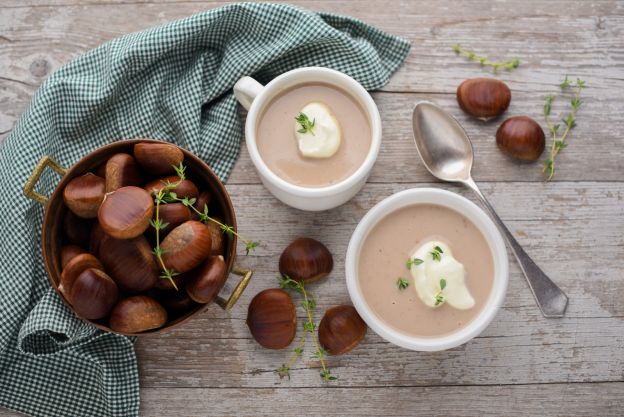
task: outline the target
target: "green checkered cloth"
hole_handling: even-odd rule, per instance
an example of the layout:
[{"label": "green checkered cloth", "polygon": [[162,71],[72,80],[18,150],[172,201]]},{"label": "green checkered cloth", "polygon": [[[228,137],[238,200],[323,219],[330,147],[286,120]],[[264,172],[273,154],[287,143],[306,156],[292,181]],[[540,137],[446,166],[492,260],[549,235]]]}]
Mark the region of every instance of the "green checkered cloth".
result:
[{"label": "green checkered cloth", "polygon": [[[405,58],[409,48],[409,43],[348,17],[314,13],[288,5],[252,4],[233,4],[113,40],[83,55],[57,71],[44,82],[0,150],[0,281],[0,405],[36,416],[129,416],[138,414],[139,404],[138,372],[132,339],[100,331],[76,318],[62,302],[47,281],[39,242],[44,208],[22,196],[22,187],[40,157],[48,154],[68,168],[85,154],[112,141],[139,137],[158,138],[186,148],[206,161],[224,181],[235,163],[242,137],[242,124],[231,88],[241,76],[251,75],[263,83],[286,71],[302,66],[325,66],[348,73],[368,89],[382,88]],[[40,192],[50,195],[59,179],[55,173],[47,172],[39,183]]]}]

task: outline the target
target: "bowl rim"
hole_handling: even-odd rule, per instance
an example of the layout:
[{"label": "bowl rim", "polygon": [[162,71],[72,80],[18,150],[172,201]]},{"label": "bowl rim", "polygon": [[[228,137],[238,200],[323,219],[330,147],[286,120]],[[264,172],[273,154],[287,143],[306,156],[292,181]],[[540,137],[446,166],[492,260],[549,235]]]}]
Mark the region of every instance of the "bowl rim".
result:
[{"label": "bowl rim", "polygon": [[[357,80],[342,72],[324,67],[302,67],[284,73],[276,77],[266,84],[252,102],[248,112],[245,127],[245,138],[248,151],[253,164],[265,179],[278,188],[289,194],[300,197],[325,197],[341,193],[355,186],[369,174],[377,158],[381,146],[382,136],[382,125],[379,110],[371,95]],[[361,165],[351,175],[339,182],[328,186],[318,187],[305,187],[291,183],[280,177],[269,168],[260,155],[256,142],[256,125],[267,102],[273,95],[291,87],[310,82],[327,83],[342,89],[360,104],[367,114],[371,130],[371,141],[369,150]]]},{"label": "bowl rim", "polygon": [[[420,351],[437,351],[449,349],[463,344],[477,336],[491,323],[504,301],[508,284],[508,259],[506,246],[501,234],[489,216],[473,202],[458,194],[446,190],[434,188],[413,188],[398,192],[384,199],[371,208],[359,222],[349,242],[345,262],[346,282],[349,295],[357,311],[370,328],[387,341],[408,349]],[[382,218],[400,208],[416,204],[434,204],[450,208],[463,215],[479,229],[491,250],[494,263],[494,282],[486,303],[476,317],[464,327],[451,333],[435,337],[425,337],[411,336],[397,330],[382,321],[370,308],[361,291],[357,276],[357,263],[362,244],[370,231]]]},{"label": "bowl rim", "polygon": [[[57,183],[46,204],[43,218],[40,243],[43,261],[48,280],[61,299],[76,317],[106,332],[128,336],[140,336],[166,332],[188,321],[194,316],[207,308],[214,303],[199,304],[187,313],[168,322],[162,327],[138,333],[128,333],[114,331],[108,326],[79,316],[68,301],[60,291],[57,283],[53,277],[57,275],[51,263],[55,261],[53,257],[61,255],[47,252],[46,243],[48,239],[54,239],[54,236],[47,237],[52,231],[52,227],[48,224],[58,218],[58,212],[51,212],[52,202],[62,198],[62,191],[69,181],[77,176],[90,171],[85,169],[84,165],[89,164],[95,167],[101,165],[105,160],[91,161],[96,157],[119,148],[124,148],[140,143],[162,143],[174,145],[183,152],[185,161],[190,159],[212,179],[217,186],[218,190],[209,190],[213,192],[218,192],[222,196],[225,208],[231,215],[231,225],[237,230],[236,214],[229,194],[223,183],[209,166],[200,158],[187,149],[165,140],[149,138],[133,138],[131,139],[124,139],[101,146],[87,153],[66,170],[66,172]],[[229,239],[230,247],[227,253],[227,270],[228,278],[231,273],[236,256],[237,238],[234,234],[233,239]],[[60,284],[60,274],[57,280]],[[62,249],[62,244],[57,247]]]}]

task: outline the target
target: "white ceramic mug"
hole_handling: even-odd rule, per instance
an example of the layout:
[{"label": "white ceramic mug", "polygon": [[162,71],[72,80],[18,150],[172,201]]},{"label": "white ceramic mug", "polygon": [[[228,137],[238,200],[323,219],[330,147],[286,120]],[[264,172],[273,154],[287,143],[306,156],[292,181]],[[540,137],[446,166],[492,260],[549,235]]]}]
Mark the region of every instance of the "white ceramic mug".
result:
[{"label": "white ceramic mug", "polygon": [[[460,345],[479,335],[489,324],[495,316],[505,298],[508,281],[508,262],[507,251],[502,236],[493,222],[483,210],[467,199],[457,194],[443,190],[431,188],[418,188],[399,192],[383,200],[372,208],[360,221],[350,240],[345,261],[345,267],[347,286],[350,297],[359,314],[372,330],[388,341],[405,348],[420,351],[436,351],[449,349]],[[493,256],[494,266],[494,280],[491,292],[480,312],[472,321],[455,332],[437,337],[422,337],[410,336],[398,331],[381,320],[369,306],[362,294],[357,276],[358,259],[363,241],[375,224],[390,213],[400,208],[414,204],[435,204],[450,208],[460,213],[476,226],[485,238]]]},{"label": "white ceramic mug", "polygon": [[[364,185],[376,160],[381,142],[381,121],[378,109],[371,96],[356,80],[341,72],[321,67],[307,67],[293,70],[280,75],[264,86],[250,77],[243,77],[234,86],[235,97],[248,111],[245,127],[246,143],[252,161],[255,166],[264,185],[274,196],[286,204],[299,209],[313,211],[327,210],[339,206],[353,197]],[[271,171],[260,156],[256,142],[257,123],[266,105],[279,93],[294,86],[312,82],[329,84],[339,88],[349,94],[359,103],[366,113],[370,124],[372,137],[369,151],[363,163],[351,176],[340,182],[324,187],[303,187],[288,182]]]}]

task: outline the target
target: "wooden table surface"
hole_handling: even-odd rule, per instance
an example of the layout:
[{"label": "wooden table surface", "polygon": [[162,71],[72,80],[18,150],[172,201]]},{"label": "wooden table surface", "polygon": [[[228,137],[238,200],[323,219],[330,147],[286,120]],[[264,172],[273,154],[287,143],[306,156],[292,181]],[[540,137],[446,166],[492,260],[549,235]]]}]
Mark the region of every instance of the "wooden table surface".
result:
[{"label": "wooden table surface", "polygon": [[[624,415],[624,62],[624,1],[389,1],[326,1],[296,1],[309,9],[352,15],[413,42],[409,58],[384,89],[373,94],[382,115],[384,135],[380,155],[367,185],[350,203],[326,213],[305,213],[283,206],[262,187],[245,148],[227,185],[237,211],[240,230],[264,244],[255,254],[238,261],[255,270],[254,278],[239,304],[228,314],[214,307],[178,330],[162,336],[142,338],[137,344],[141,387],[141,414],[152,416],[260,415],[307,416],[455,415],[474,416],[620,416]],[[474,142],[475,155],[474,176],[506,224],[538,264],[565,290],[571,299],[564,319],[543,319],[516,262],[511,259],[508,296],[501,311],[481,336],[459,348],[437,353],[412,352],[390,345],[371,331],[351,354],[329,359],[332,370],[340,379],[328,386],[319,379],[318,363],[310,359],[296,365],[291,379],[281,379],[273,372],[286,358],[289,352],[263,350],[252,340],[245,324],[246,307],[254,293],[276,285],[278,255],[291,239],[304,234],[325,242],[335,256],[335,268],[330,278],[312,288],[319,298],[319,310],[349,301],[344,279],[344,256],[349,237],[365,212],[383,198],[406,188],[431,186],[452,190],[475,200],[474,195],[460,187],[436,182],[423,167],[413,146],[410,115],[415,101],[431,99],[459,118]],[[5,138],[40,83],[56,68],[84,52],[112,38],[218,6],[219,2],[159,0],[0,0],[0,138]],[[523,63],[515,72],[498,74],[512,88],[513,100],[506,115],[529,115],[542,123],[542,107],[547,94],[556,93],[564,74],[585,79],[588,86],[568,148],[559,156],[556,178],[548,184],[542,180],[541,163],[523,164],[508,159],[496,148],[494,135],[500,120],[484,123],[465,117],[455,102],[455,88],[465,78],[490,75],[477,64],[455,55],[450,47],[457,42],[481,54],[502,59],[520,57]],[[560,100],[554,110],[564,111]],[[15,414],[0,410],[1,417]]]}]

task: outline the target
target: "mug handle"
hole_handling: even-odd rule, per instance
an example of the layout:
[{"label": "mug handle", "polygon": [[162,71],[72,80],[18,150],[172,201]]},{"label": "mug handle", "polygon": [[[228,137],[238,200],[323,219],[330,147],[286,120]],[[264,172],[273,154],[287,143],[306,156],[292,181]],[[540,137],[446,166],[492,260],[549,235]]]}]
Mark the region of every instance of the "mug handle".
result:
[{"label": "mug handle", "polygon": [[68,171],[59,164],[49,155],[45,155],[38,162],[29,178],[27,180],[24,186],[23,191],[23,195],[43,205],[46,205],[48,201],[48,197],[43,195],[40,193],[35,191],[34,189],[46,167],[49,167],[63,177],[66,173]]},{"label": "mug handle", "polygon": [[254,79],[248,76],[244,76],[236,82],[233,88],[234,94],[238,102],[248,111],[251,106],[253,101],[256,97],[265,87]]},{"label": "mug handle", "polygon": [[238,300],[246,288],[253,274],[253,270],[242,268],[238,266],[234,265],[232,269],[232,273],[243,277],[241,279],[227,299],[217,296],[214,301],[223,309],[227,311],[227,310],[231,309]]}]

